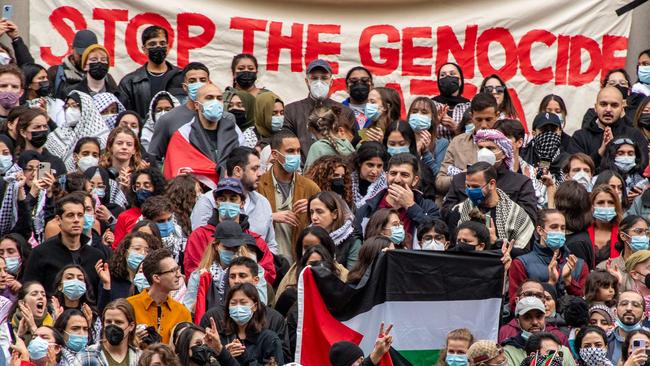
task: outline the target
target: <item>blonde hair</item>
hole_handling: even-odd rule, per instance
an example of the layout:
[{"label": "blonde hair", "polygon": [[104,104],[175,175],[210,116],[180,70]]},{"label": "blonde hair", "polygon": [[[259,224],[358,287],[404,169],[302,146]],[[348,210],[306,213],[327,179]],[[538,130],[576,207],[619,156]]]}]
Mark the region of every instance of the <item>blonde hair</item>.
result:
[{"label": "blonde hair", "polygon": [[447,338],[444,349],[441,352],[437,362],[435,366],[447,366],[446,360],[447,351],[447,347],[450,340],[457,340],[464,341],[468,342],[468,349],[474,342],[474,337],[470,330],[466,328],[462,328],[453,330],[448,333]]},{"label": "blonde hair", "polygon": [[[217,262],[223,267],[224,267],[220,260],[218,251],[218,247],[219,241],[216,239],[210,243],[210,249],[206,248],[197,269],[204,269],[209,270],[213,263]],[[244,256],[247,257],[256,256],[256,253],[252,251],[245,245],[241,245],[235,253],[234,257]]]}]

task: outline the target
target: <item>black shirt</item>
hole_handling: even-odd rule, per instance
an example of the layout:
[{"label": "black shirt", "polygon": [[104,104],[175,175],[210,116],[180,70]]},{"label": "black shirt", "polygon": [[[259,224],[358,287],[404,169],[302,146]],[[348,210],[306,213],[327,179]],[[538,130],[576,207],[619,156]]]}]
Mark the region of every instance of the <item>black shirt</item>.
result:
[{"label": "black shirt", "polygon": [[169,69],[164,73],[162,73],[158,74],[147,71],[147,75],[149,82],[151,95],[153,96],[160,91],[163,90],[163,83],[165,74],[171,70]]}]

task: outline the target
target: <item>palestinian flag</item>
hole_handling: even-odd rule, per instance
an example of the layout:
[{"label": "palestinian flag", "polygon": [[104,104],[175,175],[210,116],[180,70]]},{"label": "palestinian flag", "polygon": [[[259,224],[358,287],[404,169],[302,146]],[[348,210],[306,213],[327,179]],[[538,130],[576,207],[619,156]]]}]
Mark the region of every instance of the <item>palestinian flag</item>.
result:
[{"label": "palestinian flag", "polygon": [[399,352],[392,352],[382,360],[382,365],[433,365],[445,344],[447,332],[459,328],[469,328],[477,339],[497,339],[503,287],[504,269],[499,256],[491,253],[477,252],[472,253],[393,250],[381,254],[356,288],[346,285],[327,269],[319,266],[306,268],[301,275],[298,286],[298,300],[299,314],[295,361],[305,366],[325,366],[331,345],[344,339],[359,344],[367,358],[374,346],[381,322],[394,325],[392,347]]},{"label": "palestinian flag", "polygon": [[169,142],[164,162],[164,176],[168,181],[181,174],[184,168],[190,168],[192,173],[199,181],[212,189],[216,188],[218,181],[218,177],[216,171],[216,163],[207,157],[190,143],[189,137],[194,119],[175,131]]}]

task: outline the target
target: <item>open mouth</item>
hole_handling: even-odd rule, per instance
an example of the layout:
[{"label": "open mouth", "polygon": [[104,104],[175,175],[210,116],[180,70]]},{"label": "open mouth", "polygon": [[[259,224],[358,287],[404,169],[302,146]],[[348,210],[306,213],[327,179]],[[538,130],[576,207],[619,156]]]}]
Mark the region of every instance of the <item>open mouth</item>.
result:
[{"label": "open mouth", "polygon": [[42,314],[44,312],[45,308],[45,301],[38,301],[37,303],[36,301],[35,307],[37,311],[38,312]]}]

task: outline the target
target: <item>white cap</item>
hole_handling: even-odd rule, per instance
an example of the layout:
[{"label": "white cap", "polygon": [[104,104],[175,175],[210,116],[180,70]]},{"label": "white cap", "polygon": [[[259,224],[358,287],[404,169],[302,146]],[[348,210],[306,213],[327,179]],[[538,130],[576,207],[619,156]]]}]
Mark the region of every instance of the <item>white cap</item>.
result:
[{"label": "white cap", "polygon": [[530,296],[528,297],[523,297],[517,302],[515,312],[515,316],[517,317],[528,312],[532,310],[538,310],[545,314],[545,308],[543,302],[539,298]]}]

